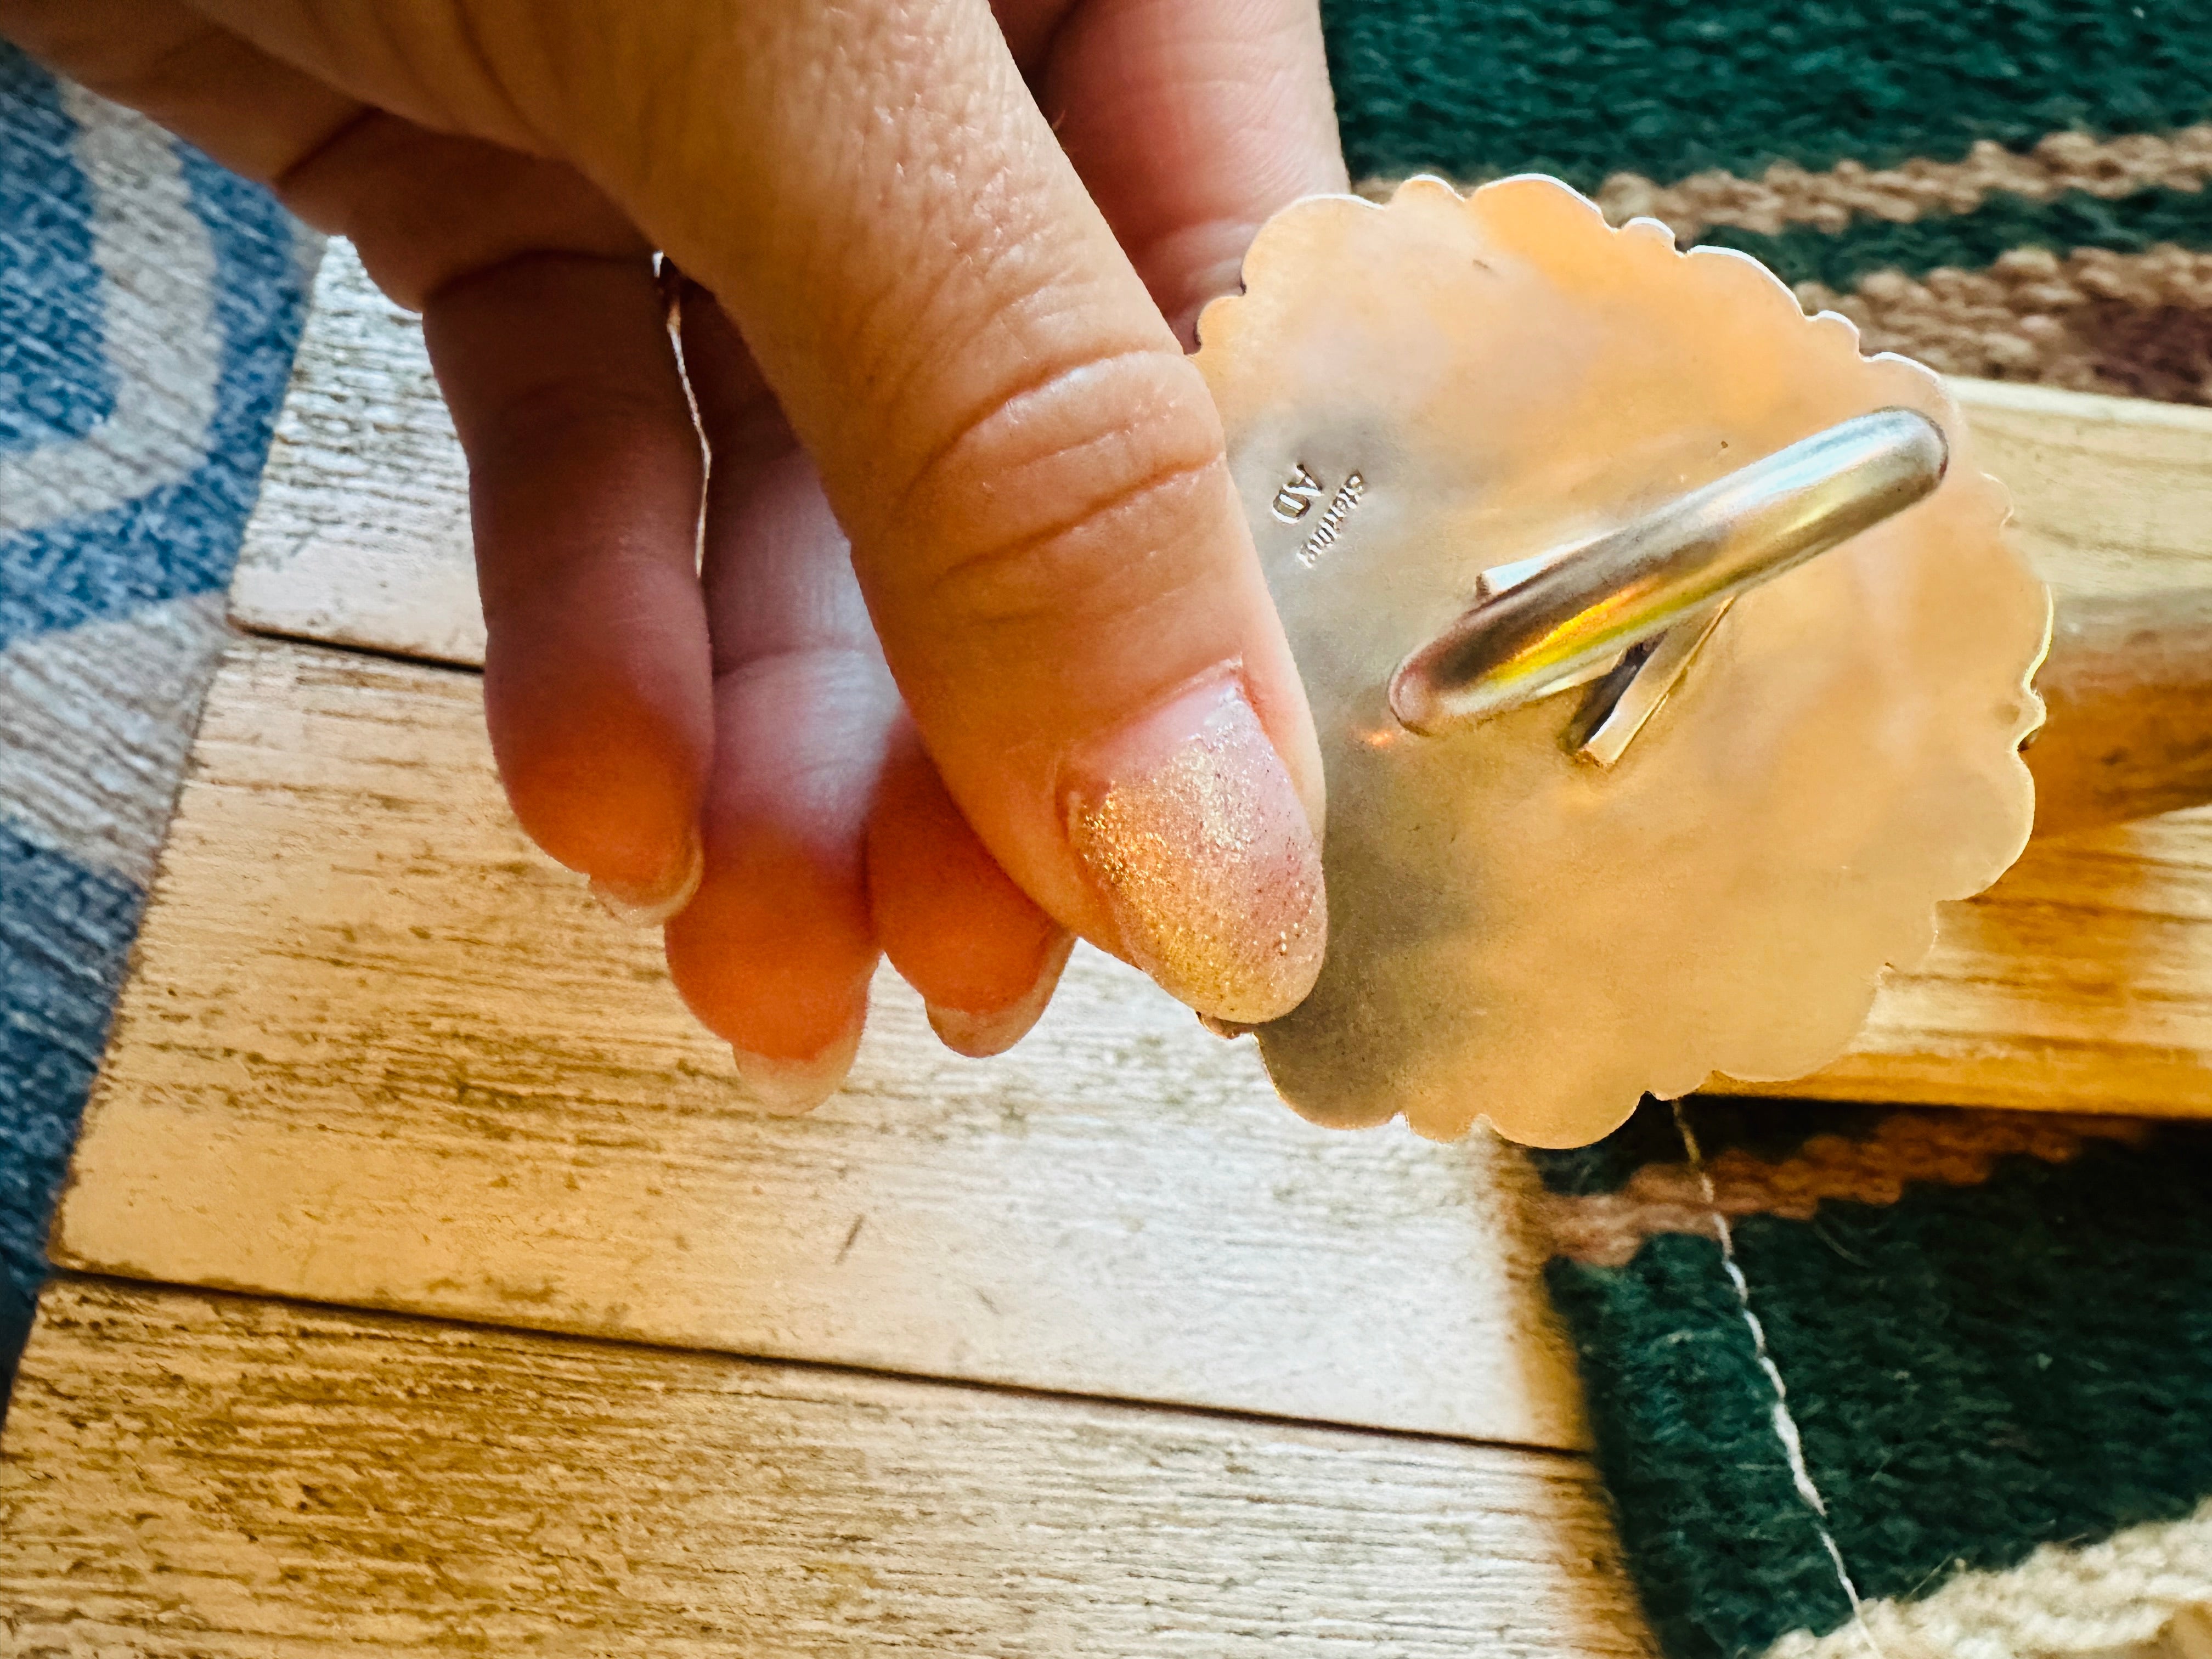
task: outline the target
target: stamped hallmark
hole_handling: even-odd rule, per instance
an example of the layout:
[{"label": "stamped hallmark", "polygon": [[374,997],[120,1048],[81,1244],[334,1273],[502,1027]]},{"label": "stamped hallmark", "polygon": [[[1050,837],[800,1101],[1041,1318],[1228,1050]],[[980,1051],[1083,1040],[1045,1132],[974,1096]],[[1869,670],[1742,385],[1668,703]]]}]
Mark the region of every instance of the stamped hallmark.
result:
[{"label": "stamped hallmark", "polygon": [[1325,492],[1327,487],[1302,463],[1298,463],[1290,480],[1277,491],[1271,503],[1271,512],[1279,521],[1288,524],[1302,520]]},{"label": "stamped hallmark", "polygon": [[1351,473],[1334,497],[1296,556],[1301,567],[1313,568],[1326,551],[1340,537],[1346,521],[1364,498],[1367,486],[1362,475],[1357,471]]}]

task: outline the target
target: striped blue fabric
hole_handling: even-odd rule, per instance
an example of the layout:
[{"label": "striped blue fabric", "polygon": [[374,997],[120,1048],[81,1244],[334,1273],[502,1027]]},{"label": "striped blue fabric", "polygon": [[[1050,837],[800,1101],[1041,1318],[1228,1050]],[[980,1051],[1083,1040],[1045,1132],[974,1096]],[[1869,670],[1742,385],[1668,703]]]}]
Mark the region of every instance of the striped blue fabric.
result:
[{"label": "striped blue fabric", "polygon": [[313,243],[268,196],[137,118],[65,85],[0,44],[0,1380],[13,1368],[41,1277],[44,1231],[100,1050],[198,692],[222,636],[221,606],[304,317]]}]

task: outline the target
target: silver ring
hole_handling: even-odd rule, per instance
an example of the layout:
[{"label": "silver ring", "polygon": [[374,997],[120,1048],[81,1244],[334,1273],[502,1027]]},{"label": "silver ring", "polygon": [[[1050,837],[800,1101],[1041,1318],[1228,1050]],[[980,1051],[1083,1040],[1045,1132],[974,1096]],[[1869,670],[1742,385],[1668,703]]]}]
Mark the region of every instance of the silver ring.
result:
[{"label": "silver ring", "polygon": [[1596,540],[1565,552],[1531,576],[1477,604],[1450,627],[1408,656],[1394,672],[1388,690],[1392,711],[1405,727],[1425,733],[1452,721],[1494,714],[1589,679],[1593,672],[1683,621],[1819,556],[1928,496],[1942,481],[1949,447],[1940,427],[1917,410],[1892,407],[1844,421],[1692,492]]}]

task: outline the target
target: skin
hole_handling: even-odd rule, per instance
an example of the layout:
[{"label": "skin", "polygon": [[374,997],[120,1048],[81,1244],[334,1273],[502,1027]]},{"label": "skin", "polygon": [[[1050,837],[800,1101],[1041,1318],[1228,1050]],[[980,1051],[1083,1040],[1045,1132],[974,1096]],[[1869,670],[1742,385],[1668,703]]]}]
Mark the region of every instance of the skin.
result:
[{"label": "skin", "polygon": [[1118,950],[1114,920],[1069,848],[1062,799],[1067,769],[1182,687],[1236,674],[1318,827],[1322,785],[1309,714],[1224,473],[1218,418],[1183,351],[1203,301],[1231,287],[1250,234],[1280,204],[1345,185],[1312,0],[0,0],[0,33],[107,97],[136,107],[276,191],[309,222],[349,236],[386,292],[417,309],[469,458],[488,645],[486,714],[519,818],[550,855],[634,900],[666,896],[704,846],[704,882],[667,934],[673,976],[700,1018],[746,1054],[797,1062],[850,1046],[880,948],[938,1008],[979,1017],[1019,1006],[1060,963],[1068,929]]}]

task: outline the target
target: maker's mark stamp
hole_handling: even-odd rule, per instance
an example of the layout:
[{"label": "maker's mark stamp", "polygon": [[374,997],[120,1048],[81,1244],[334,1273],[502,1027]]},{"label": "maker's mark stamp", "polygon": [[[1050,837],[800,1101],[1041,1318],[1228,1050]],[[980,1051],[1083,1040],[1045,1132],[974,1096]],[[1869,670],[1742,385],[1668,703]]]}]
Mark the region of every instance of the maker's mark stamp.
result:
[{"label": "maker's mark stamp", "polygon": [[1271,503],[1271,512],[1279,521],[1288,525],[1303,519],[1326,491],[1326,486],[1302,462],[1296,465],[1292,476],[1276,493]]},{"label": "maker's mark stamp", "polygon": [[1328,550],[1339,538],[1350,515],[1364,497],[1368,485],[1361,474],[1353,471],[1338,489],[1297,556],[1300,566],[1311,569]]}]

